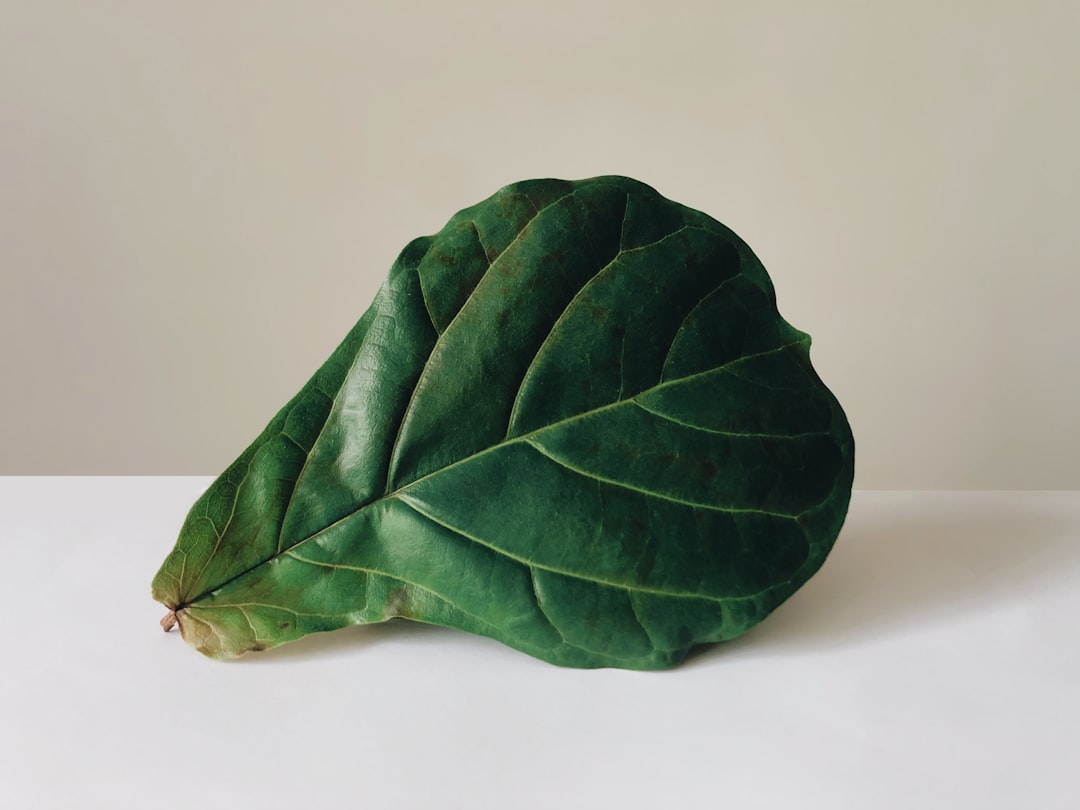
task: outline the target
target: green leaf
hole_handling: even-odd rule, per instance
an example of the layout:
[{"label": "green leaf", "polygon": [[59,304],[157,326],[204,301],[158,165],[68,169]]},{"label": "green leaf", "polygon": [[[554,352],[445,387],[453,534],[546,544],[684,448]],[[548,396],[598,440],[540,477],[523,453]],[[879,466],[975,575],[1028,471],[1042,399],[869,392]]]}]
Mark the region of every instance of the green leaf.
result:
[{"label": "green leaf", "polygon": [[438,235],[413,240],[401,253],[370,309],[313,378],[194,505],[152,588],[191,645],[213,658],[228,658],[334,628],[401,617],[481,633],[556,665],[658,669],[677,663],[697,644],[734,638],[762,619],[820,568],[845,519],[853,475],[853,439],[841,408],[809,365],[809,338],[779,317],[770,279],[750,249],[725,226],[626,177],[604,177],[576,182],[540,180],[517,183],[454,216]]}]

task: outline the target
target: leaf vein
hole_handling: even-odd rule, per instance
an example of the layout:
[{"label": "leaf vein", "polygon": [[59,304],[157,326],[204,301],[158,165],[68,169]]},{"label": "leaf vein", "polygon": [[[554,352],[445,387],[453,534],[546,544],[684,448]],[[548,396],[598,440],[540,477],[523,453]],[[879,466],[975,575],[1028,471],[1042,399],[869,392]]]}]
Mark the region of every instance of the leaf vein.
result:
[{"label": "leaf vein", "polygon": [[498,554],[522,565],[579,580],[623,590],[675,598],[684,598],[701,599],[717,602],[754,598],[757,594],[741,596],[717,596],[695,592],[672,590],[645,586],[635,583],[620,582],[542,564],[505,550],[448,523],[437,517],[407,495],[400,494],[398,500],[408,506],[423,517],[440,526],[453,532],[466,539],[485,547]]},{"label": "leaf vein", "polygon": [[760,509],[723,507],[701,502],[690,501],[656,491],[647,489],[616,479],[597,474],[574,465],[545,448],[534,439],[530,438],[525,441],[536,451],[564,468],[581,476],[640,493],[647,496],[691,507],[731,514],[749,513],[794,520],[798,519],[798,514],[781,513]]},{"label": "leaf vein", "polygon": [[[644,250],[653,247],[678,234],[693,227],[684,225],[679,228],[652,242],[629,249],[620,249],[613,258],[584,283],[567,304],[554,322],[527,366],[514,398],[505,436],[510,438],[519,414],[523,393],[537,365],[550,349],[550,345],[557,335],[559,328],[570,316],[576,305],[589,293],[599,280],[605,277],[616,268],[620,258],[627,254]],[[620,378],[619,400],[621,399],[623,386]],[[622,349],[624,355],[626,338],[624,331]],[[626,211],[624,209],[623,222],[625,224]],[[622,365],[619,373],[623,373]]]},{"label": "leaf vein", "polygon": [[[573,415],[557,422],[539,428],[530,433],[486,448],[401,486],[361,506],[290,546],[294,549],[321,536],[361,514],[368,508],[392,498],[404,499],[410,488],[472,461],[508,446],[533,439],[544,432],[554,430],[571,423],[617,408],[635,404],[634,400],[625,400],[605,405],[583,413]],[[775,348],[740,357],[723,364],[679,379],[661,382],[651,388],[639,393],[634,399],[656,391],[677,386],[716,373],[727,373],[729,367],[754,358],[780,352],[800,343],[797,341]],[[268,558],[217,586],[214,590],[218,590],[257,567],[265,564],[272,558]],[[187,604],[193,603],[207,594],[204,592],[189,600]],[[624,587],[615,583],[607,583],[617,587]],[[656,591],[663,595],[669,595],[664,591]]]},{"label": "leaf vein", "polygon": [[552,619],[545,608],[538,589],[536,579],[536,568],[528,565],[530,586],[538,610],[540,614],[545,621],[558,636],[563,643],[569,643],[561,630]]},{"label": "leaf vein", "polygon": [[664,379],[664,373],[667,368],[673,350],[679,338],[691,317],[715,294],[730,282],[737,278],[741,275],[741,270],[726,278],[702,297],[687,313],[682,320],[672,339],[661,366],[661,379]]},{"label": "leaf vein", "polygon": [[[372,568],[319,561],[304,557],[289,550],[284,553],[300,562],[320,567],[354,571],[402,582],[410,586],[428,593],[464,614],[494,628],[498,626],[479,615],[465,609],[447,597],[431,588],[411,580],[405,579],[398,575]],[[410,621],[423,621],[403,616]]]},{"label": "leaf vein", "polygon": [[[236,487],[233,496],[229,516],[220,533],[215,532],[217,538],[216,543],[197,574],[192,581],[193,586],[199,583],[213,559],[219,551],[222,541],[230,526],[236,513],[236,506],[239,499],[241,488],[246,481],[253,467],[254,455],[248,459],[244,473]],[[202,593],[190,600],[185,600],[183,594],[178,592],[178,597],[183,604],[202,597]],[[182,581],[179,588],[183,588]]]},{"label": "leaf vein", "polygon": [[[520,240],[531,224],[546,211],[576,193],[571,191],[539,209],[522,227],[510,242],[489,263],[483,275],[441,333],[436,330],[437,338],[424,363],[396,431],[391,447],[387,469],[387,481],[385,489],[389,489],[394,479],[399,461],[399,447],[416,400],[416,396],[422,387],[431,367],[431,359],[437,355],[439,346],[445,336],[453,327],[483,285],[484,279],[488,277],[495,264]],[[535,204],[530,203],[536,209]]]},{"label": "leaf vein", "polygon": [[711,434],[739,438],[784,439],[798,439],[807,437],[828,435],[829,430],[809,431],[791,434],[781,434],[762,432],[745,432],[729,431],[706,427],[690,423],[649,407],[633,398],[632,403],[644,411],[661,419],[687,428]]}]

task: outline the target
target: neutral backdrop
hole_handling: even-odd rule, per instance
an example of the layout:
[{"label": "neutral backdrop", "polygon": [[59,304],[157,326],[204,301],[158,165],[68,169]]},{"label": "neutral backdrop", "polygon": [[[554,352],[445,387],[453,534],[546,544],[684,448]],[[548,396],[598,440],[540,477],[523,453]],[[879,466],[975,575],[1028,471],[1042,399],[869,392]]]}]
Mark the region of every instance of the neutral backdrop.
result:
[{"label": "neutral backdrop", "polygon": [[1078,346],[1080,161],[1080,5],[1073,0],[912,2],[462,2],[3,2],[0,59],[0,474],[213,474],[225,467],[320,364],[366,307],[397,252],[412,237],[438,230],[453,212],[520,178],[627,174],[727,223],[748,241],[770,270],[784,317],[814,337],[813,362],[848,411],[858,446],[857,488],[1080,488]]}]

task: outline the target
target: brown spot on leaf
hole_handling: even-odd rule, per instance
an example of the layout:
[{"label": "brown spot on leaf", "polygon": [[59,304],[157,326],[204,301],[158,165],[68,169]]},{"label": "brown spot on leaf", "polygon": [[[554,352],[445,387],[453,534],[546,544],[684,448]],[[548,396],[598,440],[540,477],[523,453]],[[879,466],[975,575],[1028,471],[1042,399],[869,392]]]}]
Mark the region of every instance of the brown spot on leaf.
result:
[{"label": "brown spot on leaf", "polygon": [[405,604],[408,598],[408,591],[403,587],[397,589],[390,594],[387,600],[385,611],[385,617],[390,618],[404,615]]}]

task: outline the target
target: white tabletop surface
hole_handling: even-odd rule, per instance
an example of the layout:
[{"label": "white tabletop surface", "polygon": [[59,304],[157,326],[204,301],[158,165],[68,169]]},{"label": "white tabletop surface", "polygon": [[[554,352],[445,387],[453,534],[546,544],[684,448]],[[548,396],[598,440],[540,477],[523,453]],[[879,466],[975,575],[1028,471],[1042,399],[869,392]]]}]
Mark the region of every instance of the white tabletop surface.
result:
[{"label": "white tabletop surface", "polygon": [[157,626],[164,610],[149,599],[149,584],[187,509],[210,479],[198,478],[0,478],[0,628],[0,808],[159,808],[601,808],[1020,808],[1080,808],[1080,493],[943,493],[857,492],[844,531],[823,570],[772,616],[740,640],[706,650],[675,670],[655,673],[563,670],[459,631],[403,623],[351,628],[223,664],[206,659]]}]

